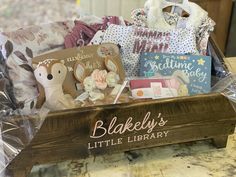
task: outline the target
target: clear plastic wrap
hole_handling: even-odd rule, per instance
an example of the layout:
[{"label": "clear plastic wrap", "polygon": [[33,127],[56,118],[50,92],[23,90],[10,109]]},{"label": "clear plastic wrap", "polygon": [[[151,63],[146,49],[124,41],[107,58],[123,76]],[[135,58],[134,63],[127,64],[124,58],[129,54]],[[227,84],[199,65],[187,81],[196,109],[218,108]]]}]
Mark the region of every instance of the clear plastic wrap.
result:
[{"label": "clear plastic wrap", "polygon": [[[4,173],[6,168],[10,163],[31,141],[42,125],[45,118],[49,110],[43,110],[39,113],[35,112],[31,115],[24,115],[21,111],[21,103],[17,103],[14,97],[13,91],[11,90],[12,86],[8,76],[7,69],[2,56],[0,52],[0,100],[0,170],[0,177],[5,177]],[[8,29],[17,28],[21,26],[36,24],[60,20],[69,16],[70,18],[76,14],[78,10],[74,8],[75,6],[66,2],[62,3],[60,8],[55,0],[42,2],[38,0],[33,2],[15,1],[15,2],[5,0],[4,4],[11,2],[12,7],[8,14],[12,19],[8,20],[6,26],[2,26],[4,30]],[[214,44],[210,43],[208,48],[209,50],[209,54],[213,59],[213,70],[212,72],[214,76],[213,83],[214,85],[218,80],[222,79],[213,89],[213,91],[220,92],[234,102],[236,102],[236,80],[236,76],[232,75],[225,77],[229,74],[222,60],[221,54],[214,50],[215,48]],[[89,15],[80,10],[80,20],[88,23],[101,22],[102,19],[94,16]],[[18,10],[13,10],[16,6],[20,9],[26,4],[30,4],[32,3],[34,8],[28,8],[24,12],[27,14],[21,15],[23,18],[17,22],[14,21],[18,15]],[[43,15],[31,13],[35,11],[35,7],[38,9],[40,4],[40,8],[48,10],[44,13],[41,9],[37,11],[44,14],[49,12],[49,15]],[[116,103],[123,89],[121,89],[117,97],[112,102]],[[54,8],[50,10],[42,7],[46,4],[49,6]],[[32,18],[26,22],[25,18],[26,16]],[[127,97],[123,98],[121,94],[120,99],[126,101]],[[69,9],[69,11],[62,13],[65,9]],[[0,22],[4,21],[0,17]],[[3,19],[7,16],[2,15]],[[96,103],[100,106],[100,102]],[[57,12],[56,14],[50,12]],[[14,15],[11,13],[16,12]]]},{"label": "clear plastic wrap", "polygon": [[222,79],[212,88],[212,92],[217,92],[222,94],[226,97],[231,101],[232,105],[236,112],[236,75],[234,74],[229,74],[228,76]]},{"label": "clear plastic wrap", "polygon": [[[224,95],[227,99],[228,98],[232,106],[236,113],[236,74],[228,73],[228,76],[222,79],[216,84],[212,87],[212,92],[222,93],[220,94]],[[236,133],[236,129],[235,128],[234,133]]]},{"label": "clear plastic wrap", "polygon": [[210,40],[208,44],[208,55],[212,57],[212,86],[216,84],[216,83],[230,74],[229,70],[228,69],[223,60],[224,56],[221,51],[220,51],[218,46],[217,46],[213,36],[212,35],[212,39],[211,37]]},{"label": "clear plastic wrap", "polygon": [[4,110],[8,110],[9,108],[16,109],[17,107],[16,100],[13,93],[12,84],[9,78],[7,67],[2,54],[0,51],[0,100],[1,98],[0,107],[0,111]]},{"label": "clear plastic wrap", "polygon": [[0,144],[1,148],[0,157],[1,161],[0,166],[0,176],[4,174],[4,170],[17,155],[29,144],[37,132],[40,128],[42,124],[44,119],[38,115],[37,114],[33,115],[26,116],[21,114],[20,110],[12,111],[14,110],[8,110],[8,114],[1,114],[0,126],[1,134],[0,132],[1,137]]},{"label": "clear plastic wrap", "polygon": [[[9,66],[13,69],[19,68],[21,67],[8,58],[11,52],[14,56],[12,59],[16,57],[13,50],[19,50],[20,46],[24,47],[20,41],[15,42],[20,42],[21,46],[13,44],[14,38],[5,41],[5,37],[0,34],[0,111],[0,177],[6,177],[5,170],[10,163],[31,141],[41,126],[49,110],[45,109],[35,112],[38,110],[33,109],[36,98],[31,96],[33,93],[26,89],[25,83],[30,84],[32,76],[31,69],[29,66],[30,62],[26,63],[26,60],[22,60],[25,67],[24,67],[17,71],[17,74],[28,76],[23,78],[26,80],[19,79],[15,79],[15,83],[9,79],[14,72],[10,71]],[[3,0],[0,15],[0,31],[11,31],[25,26],[46,23],[62,20],[78,18],[78,10],[75,6],[75,2],[71,2],[60,0],[49,0],[41,1],[39,0],[30,2],[23,0],[18,0],[14,1]],[[17,98],[16,93],[20,91],[14,88],[20,88],[15,85],[16,83],[21,85],[20,90],[26,92],[31,99],[26,99],[22,97],[22,99]],[[27,31],[31,34],[30,27],[20,34],[21,38],[19,39],[27,39],[21,35]],[[32,55],[32,50],[31,52],[28,47],[28,54]],[[19,56],[26,56],[29,61],[29,57],[25,54]],[[72,22],[67,24],[73,24],[73,20]],[[55,23],[51,25],[55,27]],[[61,25],[60,29],[64,29]],[[43,47],[48,46],[44,44]],[[59,38],[57,41],[61,38],[57,36]],[[64,38],[60,37],[64,40]]]},{"label": "clear plastic wrap", "polygon": [[0,112],[0,177],[4,177],[5,169],[9,164],[29,143],[32,140],[36,133],[40,128],[46,115],[48,112],[44,110],[40,112],[43,114],[36,113],[26,116],[22,114],[21,109],[22,103],[17,102],[14,96],[12,84],[9,78],[7,67],[4,59],[1,53],[0,54]]}]

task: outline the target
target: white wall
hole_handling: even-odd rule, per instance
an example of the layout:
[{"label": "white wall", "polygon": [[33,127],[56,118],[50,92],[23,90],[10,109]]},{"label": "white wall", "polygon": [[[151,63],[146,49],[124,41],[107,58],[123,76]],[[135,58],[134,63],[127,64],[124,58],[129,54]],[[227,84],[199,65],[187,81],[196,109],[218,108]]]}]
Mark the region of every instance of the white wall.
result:
[{"label": "white wall", "polygon": [[129,20],[131,15],[130,14],[132,10],[144,6],[145,0],[80,0],[80,7],[87,12],[91,13],[98,16],[109,15],[123,16],[125,19]]}]

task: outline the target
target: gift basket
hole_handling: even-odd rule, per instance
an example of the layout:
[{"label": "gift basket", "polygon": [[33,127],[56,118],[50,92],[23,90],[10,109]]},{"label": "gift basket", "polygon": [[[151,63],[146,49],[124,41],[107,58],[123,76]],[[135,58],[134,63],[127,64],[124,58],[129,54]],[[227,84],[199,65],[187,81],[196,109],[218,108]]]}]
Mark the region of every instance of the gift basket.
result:
[{"label": "gift basket", "polygon": [[0,169],[3,176],[26,176],[34,165],[71,159],[82,158],[110,153],[122,152],[137,149],[199,140],[208,139],[213,139],[217,147],[226,147],[228,135],[234,132],[236,120],[234,105],[235,98],[234,85],[235,77],[231,75],[224,63],[223,57],[211,33],[214,29],[215,23],[201,7],[194,3],[187,0],[178,3],[165,0],[147,0],[143,8],[134,10],[131,14],[132,22],[127,21],[121,17],[113,16],[106,16],[101,18],[91,15],[82,15],[77,19],[51,23],[38,26],[32,26],[9,32],[1,32],[0,37],[1,54],[0,73],[1,113],[0,132],[0,156],[1,160]]}]

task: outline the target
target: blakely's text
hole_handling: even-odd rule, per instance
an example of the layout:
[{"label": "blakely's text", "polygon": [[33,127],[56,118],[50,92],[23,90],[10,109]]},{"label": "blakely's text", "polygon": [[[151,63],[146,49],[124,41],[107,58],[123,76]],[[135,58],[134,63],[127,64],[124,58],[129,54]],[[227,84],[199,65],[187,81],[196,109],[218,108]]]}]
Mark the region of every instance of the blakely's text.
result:
[{"label": "blakely's text", "polygon": [[[93,139],[92,142],[88,143],[88,149],[93,149],[105,147],[112,146],[120,145],[124,143],[132,143],[144,141],[148,141],[150,140],[163,138],[167,137],[169,133],[170,132],[166,130],[164,131],[158,131],[158,127],[164,127],[169,122],[163,118],[161,113],[155,116],[151,116],[151,112],[147,112],[144,117],[140,121],[136,121],[137,119],[130,117],[123,122],[124,123],[119,122],[117,117],[113,117],[108,125],[103,122],[102,120],[98,120],[95,124],[92,134],[90,136],[91,139]],[[117,138],[112,138],[112,137],[116,137]],[[102,139],[103,140],[98,140],[98,139]]]}]

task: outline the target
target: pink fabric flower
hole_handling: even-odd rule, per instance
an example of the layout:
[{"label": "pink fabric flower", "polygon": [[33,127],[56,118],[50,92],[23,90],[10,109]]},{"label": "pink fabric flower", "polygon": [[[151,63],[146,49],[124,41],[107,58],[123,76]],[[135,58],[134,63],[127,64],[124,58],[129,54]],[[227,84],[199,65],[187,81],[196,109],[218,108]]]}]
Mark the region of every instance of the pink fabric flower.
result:
[{"label": "pink fabric flower", "polygon": [[106,79],[107,71],[105,70],[99,70],[97,69],[93,71],[92,75],[91,75],[95,82],[96,87],[99,89],[103,90],[107,88],[107,84]]}]

